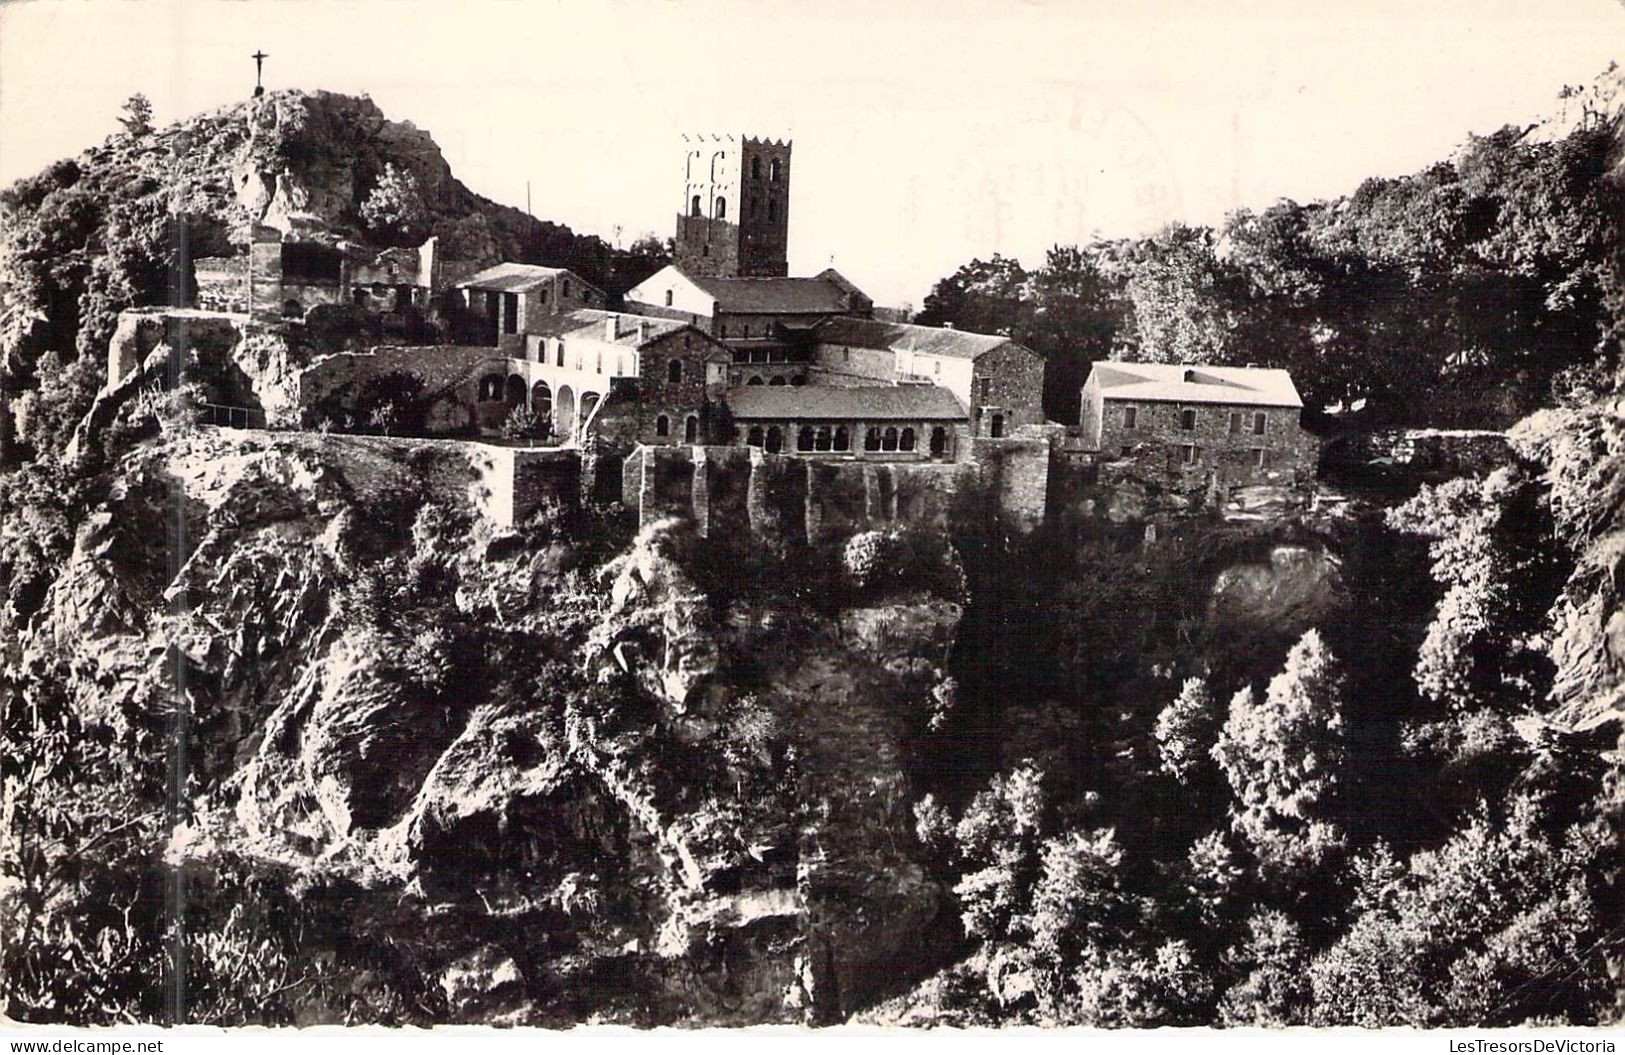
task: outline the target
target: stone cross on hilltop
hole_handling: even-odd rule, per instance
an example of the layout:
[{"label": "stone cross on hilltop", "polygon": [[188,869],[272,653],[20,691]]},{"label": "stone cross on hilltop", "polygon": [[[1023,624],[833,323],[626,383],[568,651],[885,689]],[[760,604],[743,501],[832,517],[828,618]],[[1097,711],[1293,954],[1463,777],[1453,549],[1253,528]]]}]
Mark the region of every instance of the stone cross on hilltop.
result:
[{"label": "stone cross on hilltop", "polygon": [[251,57],[256,61],[256,87],[254,93],[255,98],[263,95],[264,91],[262,83],[263,60],[269,56],[261,50],[257,50]]}]

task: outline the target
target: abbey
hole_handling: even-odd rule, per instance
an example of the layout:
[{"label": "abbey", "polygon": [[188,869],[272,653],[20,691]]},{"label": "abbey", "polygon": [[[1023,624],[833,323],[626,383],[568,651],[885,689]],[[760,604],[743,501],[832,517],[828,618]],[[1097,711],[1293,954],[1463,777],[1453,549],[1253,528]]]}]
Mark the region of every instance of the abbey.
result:
[{"label": "abbey", "polygon": [[[410,396],[405,415],[416,433],[583,451],[591,493],[636,499],[644,510],[670,507],[644,498],[698,488],[682,508],[716,511],[737,456],[783,458],[828,469],[805,477],[807,495],[854,466],[860,474],[844,489],[901,521],[952,505],[944,500],[899,501],[901,493],[946,496],[977,486],[1015,521],[1031,525],[1090,486],[1141,486],[1214,503],[1235,489],[1263,484],[1293,487],[1313,475],[1311,445],[1297,423],[1301,402],[1285,372],[1101,362],[1088,377],[1078,427],[1048,422],[1043,411],[1045,359],[1013,337],[897,322],[840,271],[792,276],[788,263],[793,143],[738,134],[685,135],[676,172],[673,262],[617,296],[566,267],[447,259],[432,238],[417,249],[373,250],[281,240],[275,231],[257,232],[247,257],[198,261],[197,305],[265,325],[350,332],[342,350],[316,358],[297,373],[298,427],[349,428]],[[119,352],[110,360],[111,386],[133,365]],[[364,335],[406,340],[359,351]],[[912,465],[928,471],[905,486],[899,472]]]}]

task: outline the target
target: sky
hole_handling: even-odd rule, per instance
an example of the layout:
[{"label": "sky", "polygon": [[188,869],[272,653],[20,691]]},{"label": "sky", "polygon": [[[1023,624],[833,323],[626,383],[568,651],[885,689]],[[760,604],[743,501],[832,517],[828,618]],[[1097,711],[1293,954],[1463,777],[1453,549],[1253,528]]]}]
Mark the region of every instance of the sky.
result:
[{"label": "sky", "polygon": [[1445,157],[1469,135],[1539,118],[1565,84],[1588,83],[1613,60],[1625,60],[1625,5],[1619,0],[1008,0],[817,0],[464,0],[13,0],[0,6],[0,186],[93,144],[114,130],[123,99],[143,91],[161,124],[250,95],[255,78],[251,52],[266,51],[265,85],[370,94],[388,116],[430,130],[461,181],[488,197],[524,208],[528,182],[533,213],[625,245],[646,232],[669,236],[682,199],[680,133],[694,131],[794,137],[789,237],[791,273],[813,273],[833,264],[882,304],[919,304],[933,282],[973,257],[1004,253],[1036,267],[1051,244],[1147,233],[1171,221],[1217,223],[1233,209],[1346,194],[1368,176],[1405,174]]}]

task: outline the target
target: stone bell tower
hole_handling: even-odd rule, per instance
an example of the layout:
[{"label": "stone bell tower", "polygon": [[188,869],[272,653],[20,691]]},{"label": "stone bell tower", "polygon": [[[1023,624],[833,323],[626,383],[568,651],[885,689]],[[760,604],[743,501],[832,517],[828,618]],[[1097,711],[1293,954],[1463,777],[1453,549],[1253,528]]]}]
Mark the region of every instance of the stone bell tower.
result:
[{"label": "stone bell tower", "polygon": [[718,277],[783,277],[787,275],[787,243],[791,142],[732,135],[685,134],[683,195],[675,229],[676,265],[692,275]]}]

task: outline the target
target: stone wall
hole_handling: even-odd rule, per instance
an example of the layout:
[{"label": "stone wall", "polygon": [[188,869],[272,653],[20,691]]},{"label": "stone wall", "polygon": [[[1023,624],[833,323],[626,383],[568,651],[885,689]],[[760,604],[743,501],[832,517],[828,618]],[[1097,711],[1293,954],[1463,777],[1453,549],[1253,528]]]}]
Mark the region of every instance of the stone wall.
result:
[{"label": "stone wall", "polygon": [[[1041,356],[1018,345],[1009,344],[990,350],[974,362],[970,396],[973,409],[985,406],[995,408],[979,420],[973,419],[978,435],[987,436],[991,431],[991,413],[1003,413],[1006,436],[1023,425],[1042,425],[1044,421],[1042,402],[1045,362]],[[985,382],[987,389],[986,395],[981,391]]]},{"label": "stone wall", "polygon": [[581,459],[577,451],[552,448],[517,448],[480,444],[469,444],[478,448],[485,494],[481,509],[491,519],[502,526],[513,526],[523,522],[544,503],[551,501],[570,508],[580,500],[582,470]]},{"label": "stone wall", "polygon": [[506,361],[487,346],[425,346],[421,347],[380,347],[365,353],[337,353],[316,360],[299,375],[299,401],[308,416],[325,403],[353,403],[366,381],[401,371],[423,379],[425,394],[431,398],[428,422],[429,432],[452,435],[475,427],[479,378],[486,373],[506,374]]},{"label": "stone wall", "polygon": [[1419,429],[1353,434],[1331,438],[1320,448],[1321,465],[1328,469],[1382,476],[1421,479],[1430,479],[1484,473],[1511,462],[1514,455],[1505,432],[1490,430],[1451,430]]},{"label": "stone wall", "polygon": [[786,547],[825,544],[866,529],[910,527],[944,532],[954,528],[962,506],[958,499],[976,490],[986,492],[1011,525],[1026,531],[1038,525],[1046,513],[1050,439],[1043,433],[994,441],[978,441],[976,456],[964,463],[900,463],[843,459],[823,459],[771,454],[756,448],[733,446],[639,447],[625,462],[622,479],[624,504],[638,511],[640,524],[675,516],[693,520],[701,534],[709,536],[750,532],[770,544]]}]

